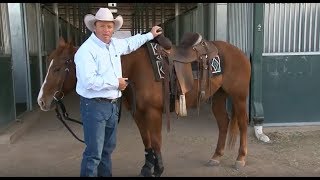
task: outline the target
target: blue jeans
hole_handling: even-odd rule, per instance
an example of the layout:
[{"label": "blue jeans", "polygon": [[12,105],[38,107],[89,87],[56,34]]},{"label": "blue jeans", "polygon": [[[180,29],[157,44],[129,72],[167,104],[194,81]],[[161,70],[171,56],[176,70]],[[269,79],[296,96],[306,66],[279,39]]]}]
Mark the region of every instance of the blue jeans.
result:
[{"label": "blue jeans", "polygon": [[86,147],[83,153],[83,156],[81,164],[80,176],[112,176],[112,168],[111,155],[114,150],[116,146],[116,142],[117,124],[119,110],[116,104],[111,104],[113,103],[103,101],[99,101],[92,99],[88,99],[80,96],[80,108],[81,118],[83,123],[84,139]]}]

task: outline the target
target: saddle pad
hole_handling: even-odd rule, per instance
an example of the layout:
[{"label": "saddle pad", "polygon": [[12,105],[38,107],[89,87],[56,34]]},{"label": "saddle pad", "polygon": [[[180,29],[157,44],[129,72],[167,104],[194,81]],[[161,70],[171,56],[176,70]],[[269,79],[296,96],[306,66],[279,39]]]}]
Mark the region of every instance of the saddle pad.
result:
[{"label": "saddle pad", "polygon": [[[210,65],[211,67],[212,65],[212,72],[210,73],[210,77],[216,76],[222,74],[223,72],[222,60],[219,55],[213,58],[213,59],[209,61]],[[192,62],[191,64],[192,68],[193,76],[194,74],[194,79],[198,79],[198,74],[197,76],[198,68],[198,62]]]},{"label": "saddle pad", "polygon": [[211,61],[212,70],[212,74],[218,75],[222,73],[221,62],[220,58],[221,57],[218,56],[214,57]]},{"label": "saddle pad", "polygon": [[159,53],[158,55],[157,50],[158,46],[160,46],[159,44],[152,42],[148,42],[146,43],[149,54],[150,59],[152,66],[155,78],[155,80],[159,82],[160,81],[164,78],[163,64],[162,65],[163,58]]}]

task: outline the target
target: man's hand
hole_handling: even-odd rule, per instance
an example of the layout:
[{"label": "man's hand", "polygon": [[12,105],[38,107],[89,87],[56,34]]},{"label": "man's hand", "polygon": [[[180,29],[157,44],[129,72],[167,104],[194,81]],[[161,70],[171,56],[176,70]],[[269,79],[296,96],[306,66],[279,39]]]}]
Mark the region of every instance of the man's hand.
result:
[{"label": "man's hand", "polygon": [[162,34],[162,28],[158,26],[153,26],[150,32],[152,33],[154,37],[156,37],[161,34]]},{"label": "man's hand", "polygon": [[129,79],[127,78],[118,78],[119,82],[119,86],[118,89],[122,91],[126,89],[124,88],[126,88],[128,83],[125,81]]}]

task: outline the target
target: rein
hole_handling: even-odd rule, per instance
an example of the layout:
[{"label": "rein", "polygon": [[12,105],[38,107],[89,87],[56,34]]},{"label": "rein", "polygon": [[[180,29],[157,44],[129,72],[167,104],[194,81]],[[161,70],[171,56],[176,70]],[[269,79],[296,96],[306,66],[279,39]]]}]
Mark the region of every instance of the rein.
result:
[{"label": "rein", "polygon": [[66,120],[71,121],[82,125],[84,124],[80,121],[70,118],[62,101],[60,100],[62,99],[56,99],[55,97],[55,100],[57,104],[56,108],[55,109],[56,115],[57,117],[64,125],[73,136],[74,137],[79,141],[83,143],[84,143],[84,140],[81,139],[76,136],[75,134],[68,125],[65,121]]},{"label": "rein", "polygon": [[[66,71],[65,77],[61,86],[59,90],[54,93],[53,97],[57,105],[55,109],[56,115],[57,117],[63,124],[73,136],[75,138],[79,141],[83,143],[84,143],[84,140],[83,140],[76,136],[76,135],[71,129],[68,125],[65,120],[66,120],[77,123],[82,125],[84,124],[80,121],[70,118],[62,101],[64,94],[61,90],[63,86],[65,80],[67,76],[70,71],[69,66],[70,68],[70,60],[69,58],[66,62],[67,68],[66,66],[65,73]],[[62,93],[62,97],[61,98],[57,98],[56,95],[60,92]]]}]

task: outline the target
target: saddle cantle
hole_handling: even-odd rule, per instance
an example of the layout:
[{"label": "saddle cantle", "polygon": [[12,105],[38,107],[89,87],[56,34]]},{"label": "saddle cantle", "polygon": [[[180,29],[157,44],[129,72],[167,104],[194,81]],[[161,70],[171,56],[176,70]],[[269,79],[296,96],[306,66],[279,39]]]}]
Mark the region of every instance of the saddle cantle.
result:
[{"label": "saddle cantle", "polygon": [[173,56],[172,59],[175,61],[183,63],[189,63],[195,61],[196,61],[196,57],[194,56],[192,51],[192,47],[198,44],[202,41],[202,37],[200,34],[196,33],[185,33],[182,38],[181,42],[177,47],[176,51]]}]

